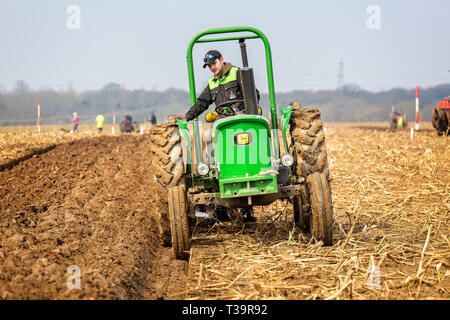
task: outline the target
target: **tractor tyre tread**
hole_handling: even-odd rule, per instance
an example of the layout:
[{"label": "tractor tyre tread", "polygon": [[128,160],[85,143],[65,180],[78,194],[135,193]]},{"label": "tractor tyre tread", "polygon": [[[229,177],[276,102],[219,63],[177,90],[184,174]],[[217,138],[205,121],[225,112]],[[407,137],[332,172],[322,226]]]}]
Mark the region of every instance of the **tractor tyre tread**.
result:
[{"label": "tractor tyre tread", "polygon": [[155,199],[155,209],[157,213],[159,231],[159,235],[163,242],[164,246],[171,246],[171,240],[169,215],[168,192],[169,188],[183,184],[184,165],[182,155],[181,137],[177,124],[164,123],[155,125],[150,129],[151,149],[152,162],[150,170],[153,172],[156,186]]},{"label": "tractor tyre tread", "polygon": [[[329,181],[331,180],[329,172],[326,147],[325,142],[325,135],[323,131],[323,125],[320,110],[312,108],[300,108],[292,111],[287,134],[287,138],[290,143],[289,147],[294,157],[294,169],[299,177],[304,181],[310,176],[315,173],[320,173]],[[301,200],[302,206],[296,208],[296,203],[294,200],[294,207],[295,221],[302,231],[306,233],[310,232],[311,209],[310,198],[306,187],[301,189],[299,196]]]},{"label": "tractor tyre tread", "polygon": [[190,238],[190,232],[186,197],[185,188],[181,186],[177,186],[169,188],[168,193],[169,216],[171,232],[172,253],[172,257],[176,259],[188,260],[190,255],[189,253],[191,245]]},{"label": "tractor tyre tread", "polygon": [[307,177],[307,187],[310,198],[311,207],[310,228],[312,237],[323,242],[325,246],[331,246],[333,243],[333,211],[330,185],[324,174],[322,174],[317,172]]},{"label": "tractor tyre tread", "polygon": [[[328,180],[330,180],[328,167],[326,146],[325,141],[325,135],[323,131],[323,123],[320,117],[320,112],[318,109],[310,108],[302,108],[304,109],[293,110],[291,115],[289,132],[291,137],[291,143],[290,150],[295,150],[295,155],[297,174],[305,178],[311,174],[316,172],[325,173]],[[309,126],[306,125],[307,122]]]}]

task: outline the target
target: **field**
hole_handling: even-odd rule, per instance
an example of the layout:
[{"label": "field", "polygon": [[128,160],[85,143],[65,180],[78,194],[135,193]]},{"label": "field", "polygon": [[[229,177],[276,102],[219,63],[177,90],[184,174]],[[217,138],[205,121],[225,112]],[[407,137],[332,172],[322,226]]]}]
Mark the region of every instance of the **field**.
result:
[{"label": "field", "polygon": [[[0,128],[0,299],[450,299],[450,141],[448,137],[438,137],[429,123],[410,140],[410,131],[390,132],[386,123],[335,123],[326,125],[326,137],[334,210],[334,246],[326,247],[300,232],[293,224],[292,204],[281,201],[257,209],[258,222],[244,224],[239,216],[229,223],[220,222],[204,223],[195,227],[190,262],[171,260],[170,248],[163,246],[157,232],[160,216],[156,210],[148,134],[112,134],[109,127],[100,135],[91,126],[77,134],[64,133],[57,127],[43,127],[43,134],[32,133],[34,128]],[[68,284],[73,284],[73,270],[78,270],[81,279],[76,288]]]}]

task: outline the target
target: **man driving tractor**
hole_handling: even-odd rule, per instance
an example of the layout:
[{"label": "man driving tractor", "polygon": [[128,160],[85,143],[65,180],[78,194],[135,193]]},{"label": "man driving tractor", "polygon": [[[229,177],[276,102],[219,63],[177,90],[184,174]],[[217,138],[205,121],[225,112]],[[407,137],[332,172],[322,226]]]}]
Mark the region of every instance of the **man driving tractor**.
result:
[{"label": "man driving tractor", "polygon": [[[191,107],[184,116],[177,116],[174,118],[184,118],[189,121],[197,117],[210,107],[211,103],[215,103],[217,107],[215,112],[207,114],[206,121],[213,122],[216,118],[230,116],[245,113],[245,107],[243,101],[243,96],[238,72],[239,68],[234,66],[230,63],[226,62],[220,52],[216,50],[209,50],[206,54],[203,60],[203,69],[208,66],[213,75],[210,79],[206,87],[197,99],[195,104]],[[260,92],[256,90],[258,103],[260,99]],[[259,113],[262,113],[259,107]]]},{"label": "man driving tractor", "polygon": [[[185,116],[178,115],[172,118],[172,120],[178,118],[185,119],[189,121],[195,119],[206,110],[213,102],[216,106],[216,111],[206,115],[206,122],[214,122],[217,118],[221,118],[241,114],[245,114],[245,106],[243,100],[243,96],[240,79],[239,68],[234,66],[230,63],[226,62],[220,52],[216,50],[209,50],[206,54],[203,60],[203,69],[208,66],[213,75],[210,79],[206,87],[197,99],[195,104],[186,112]],[[219,220],[228,221],[229,219],[227,207],[217,206],[216,213]],[[254,221],[257,219],[252,215],[253,211],[249,209],[239,209],[244,216],[244,221]],[[260,96],[260,92],[256,88],[257,100],[259,104]],[[258,113],[262,115],[262,109],[258,106]]]},{"label": "man driving tractor", "polygon": [[[238,72],[239,68],[234,66],[230,63],[226,62],[220,52],[216,50],[210,50],[205,54],[203,69],[207,66],[214,75],[209,79],[209,83],[197,99],[196,103],[188,111],[185,116],[187,120],[191,120],[203,113],[213,102],[217,105],[216,116],[228,116],[245,113],[245,107],[243,101],[243,96]],[[260,95],[258,90],[256,90],[258,103],[260,99]]]}]

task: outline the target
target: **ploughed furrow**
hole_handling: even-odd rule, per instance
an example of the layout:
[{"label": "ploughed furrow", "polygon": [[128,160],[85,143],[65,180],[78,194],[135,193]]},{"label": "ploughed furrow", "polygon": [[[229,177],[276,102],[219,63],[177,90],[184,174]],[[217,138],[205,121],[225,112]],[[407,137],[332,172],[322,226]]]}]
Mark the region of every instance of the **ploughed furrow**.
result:
[{"label": "ploughed furrow", "polygon": [[[151,172],[150,141],[147,135],[118,135],[98,137],[59,145],[47,153],[22,161],[11,169],[0,172],[0,298],[7,299],[119,299],[164,298],[173,291],[184,290],[183,276],[186,269],[186,263],[173,262],[166,254],[167,248],[163,248],[159,235],[153,197],[154,185]],[[172,263],[178,272],[172,273]]]}]

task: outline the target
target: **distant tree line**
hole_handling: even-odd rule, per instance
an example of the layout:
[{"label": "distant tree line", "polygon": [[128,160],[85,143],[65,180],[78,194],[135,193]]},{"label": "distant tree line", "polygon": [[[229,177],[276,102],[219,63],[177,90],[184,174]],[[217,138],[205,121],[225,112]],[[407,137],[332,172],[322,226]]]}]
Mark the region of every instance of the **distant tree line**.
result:
[{"label": "distant tree line", "polygon": [[[112,111],[116,108],[116,117],[118,124],[127,113],[139,122],[144,122],[150,112],[154,112],[160,122],[171,114],[184,114],[189,107],[189,94],[186,90],[172,89],[161,91],[140,89],[136,90],[129,90],[115,83],[109,83],[99,90],[94,90],[77,93],[70,89],[63,91],[58,91],[50,89],[40,90],[31,90],[24,81],[17,81],[15,89],[9,92],[0,92],[0,125],[35,125],[37,115],[37,102],[39,96],[41,105],[41,124],[69,124],[73,112],[78,112],[81,124],[93,122],[97,113],[101,112],[105,115],[106,123],[112,123]],[[280,93],[276,95],[278,107],[284,107],[296,100],[304,106],[318,107],[321,111],[324,121],[331,122],[352,122],[387,121],[393,104],[399,112],[406,111],[408,121],[413,121],[415,116],[415,89],[407,89],[397,88],[376,93],[363,90],[355,85],[347,85],[339,90],[322,90],[316,91],[302,90]],[[443,84],[434,87],[421,89],[420,96],[420,101],[423,112],[423,121],[429,121],[432,108],[445,97],[450,95],[450,84]],[[267,116],[269,112],[269,99],[268,94],[262,94],[260,104]]]},{"label": "distant tree line", "polygon": [[[415,88],[411,89],[395,88],[387,91],[375,92],[375,93],[360,89],[357,85],[347,85],[339,90],[329,90],[309,91],[297,90],[285,93],[277,93],[277,103],[282,106],[294,101],[298,101],[304,106],[316,107],[322,111],[322,119],[327,122],[371,122],[388,121],[393,105],[401,113],[405,112],[408,121],[411,122],[415,120]],[[420,104],[422,111],[422,121],[429,122],[432,110],[439,101],[450,95],[450,84],[444,84],[429,88],[420,88]],[[263,95],[263,105],[268,105],[268,97]]]}]

